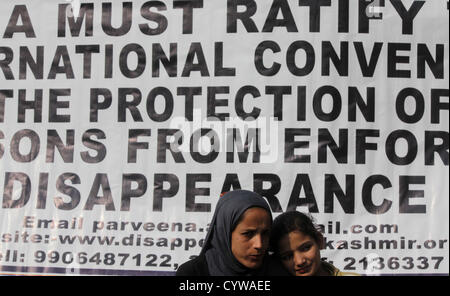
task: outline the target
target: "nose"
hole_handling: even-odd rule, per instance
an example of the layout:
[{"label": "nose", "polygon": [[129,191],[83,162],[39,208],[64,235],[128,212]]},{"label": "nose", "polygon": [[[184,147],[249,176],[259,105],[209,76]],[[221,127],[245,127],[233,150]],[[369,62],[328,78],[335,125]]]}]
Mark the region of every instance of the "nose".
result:
[{"label": "nose", "polygon": [[264,245],[262,236],[259,234],[257,235],[255,235],[253,243],[253,247],[258,250],[259,250],[263,249],[263,245]]},{"label": "nose", "polygon": [[305,264],[306,262],[306,257],[301,254],[303,253],[299,252],[294,252],[294,260],[295,266],[301,266]]},{"label": "nose", "polygon": [[257,250],[261,253],[263,253],[267,251],[269,243],[269,236],[268,234],[263,232],[263,233],[255,235],[253,239],[253,248]]}]

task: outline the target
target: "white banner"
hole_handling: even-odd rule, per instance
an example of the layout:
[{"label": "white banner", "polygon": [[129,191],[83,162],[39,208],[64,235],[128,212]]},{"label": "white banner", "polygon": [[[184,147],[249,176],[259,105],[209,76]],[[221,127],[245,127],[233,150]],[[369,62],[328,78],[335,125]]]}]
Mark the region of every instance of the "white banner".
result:
[{"label": "white banner", "polygon": [[60,1],[2,0],[0,12],[0,217],[0,274],[77,274],[170,275],[183,263],[199,253],[220,193],[239,188],[260,192],[268,201],[275,216],[289,209],[310,212],[321,226],[327,243],[321,255],[341,270],[371,275],[449,274],[449,31],[448,2],[444,0],[352,0],[290,1],[286,0]]}]

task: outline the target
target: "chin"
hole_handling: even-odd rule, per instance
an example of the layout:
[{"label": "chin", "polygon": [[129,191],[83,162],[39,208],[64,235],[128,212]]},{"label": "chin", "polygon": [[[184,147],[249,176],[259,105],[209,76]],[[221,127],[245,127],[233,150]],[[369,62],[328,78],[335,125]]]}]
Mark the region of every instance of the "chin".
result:
[{"label": "chin", "polygon": [[247,261],[246,261],[244,265],[248,268],[251,269],[256,269],[262,266],[262,261],[255,261],[249,260]]}]

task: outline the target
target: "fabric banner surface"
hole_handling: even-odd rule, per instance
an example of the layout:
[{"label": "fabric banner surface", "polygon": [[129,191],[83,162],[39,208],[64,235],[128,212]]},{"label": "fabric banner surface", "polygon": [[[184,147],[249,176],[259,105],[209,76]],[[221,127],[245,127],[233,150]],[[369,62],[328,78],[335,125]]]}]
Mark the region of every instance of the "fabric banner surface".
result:
[{"label": "fabric banner surface", "polygon": [[221,193],[240,188],[258,192],[266,198],[275,217],[285,211],[295,210],[311,213],[326,239],[322,256],[341,270],[369,275],[449,274],[449,13],[447,0],[323,0],[319,1],[259,0],[166,0],[162,1],[0,0],[0,274],[174,275],[176,268],[200,252],[216,204]]}]

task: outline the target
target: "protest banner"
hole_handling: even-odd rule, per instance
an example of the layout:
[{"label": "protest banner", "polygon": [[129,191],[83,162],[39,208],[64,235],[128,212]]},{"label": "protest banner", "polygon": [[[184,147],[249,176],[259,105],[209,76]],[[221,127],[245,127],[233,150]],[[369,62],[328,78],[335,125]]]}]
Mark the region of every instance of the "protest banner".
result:
[{"label": "protest banner", "polygon": [[370,275],[427,274],[449,274],[449,227],[449,31],[448,2],[443,0],[344,0],[296,1],[280,0],[60,1],[2,0],[0,14],[0,167],[0,273],[38,274],[173,275],[178,266],[199,253],[220,193],[241,188],[258,192],[266,198],[275,217],[286,210],[310,212],[327,238],[322,256],[342,270]]}]

